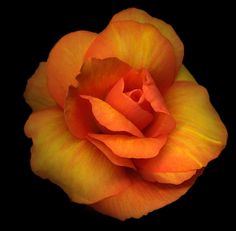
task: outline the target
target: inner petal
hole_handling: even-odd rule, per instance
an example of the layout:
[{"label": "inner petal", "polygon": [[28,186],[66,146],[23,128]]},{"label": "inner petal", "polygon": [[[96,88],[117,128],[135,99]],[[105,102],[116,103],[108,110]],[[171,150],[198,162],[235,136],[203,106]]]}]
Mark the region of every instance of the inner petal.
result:
[{"label": "inner petal", "polygon": [[106,97],[105,101],[109,104],[115,109],[121,113],[141,130],[149,125],[153,119],[153,115],[148,111],[144,110],[139,104],[139,102],[142,96],[142,90],[140,89],[136,89],[127,93],[124,93],[124,87],[125,83],[123,78],[121,78],[110,91]]}]

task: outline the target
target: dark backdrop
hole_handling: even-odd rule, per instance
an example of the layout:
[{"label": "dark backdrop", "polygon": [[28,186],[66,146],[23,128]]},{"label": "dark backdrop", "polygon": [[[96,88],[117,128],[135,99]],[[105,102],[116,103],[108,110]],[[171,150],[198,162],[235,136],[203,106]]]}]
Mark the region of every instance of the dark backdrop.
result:
[{"label": "dark backdrop", "polygon": [[[232,57],[235,44],[233,37],[233,15],[232,8],[227,1],[213,1],[207,4],[200,1],[163,1],[153,0],[133,1],[123,0],[97,1],[87,0],[81,1],[77,0],[73,4],[66,0],[62,3],[53,2],[34,1],[27,3],[20,1],[11,5],[5,19],[9,30],[10,43],[13,49],[10,73],[13,73],[10,77],[14,84],[15,102],[16,146],[12,163],[14,175],[10,183],[14,187],[11,191],[12,195],[8,207],[10,211],[10,224],[34,229],[40,226],[46,230],[50,224],[54,228],[66,225],[65,230],[83,230],[91,227],[98,228],[102,227],[125,228],[151,227],[156,230],[187,229],[203,228],[206,226],[217,227],[222,224],[226,230],[233,225],[233,219],[235,196],[234,183],[235,185],[233,158],[236,152],[235,125],[236,114],[235,109],[234,71],[235,61]],[[98,32],[104,28],[114,13],[132,6],[142,8],[152,15],[158,17],[171,24],[176,30],[185,45],[185,55],[184,62],[200,84],[204,85],[210,93],[211,100],[229,130],[229,139],[227,147],[218,158],[209,164],[203,174],[185,196],[174,203],[150,214],[138,220],[131,219],[124,222],[99,214],[82,205],[71,203],[65,193],[57,186],[47,181],[41,179],[32,173],[29,165],[31,141],[24,136],[23,129],[24,124],[31,111],[22,97],[27,80],[32,74],[40,61],[45,60],[51,48],[60,37],[69,32],[82,29]]]}]

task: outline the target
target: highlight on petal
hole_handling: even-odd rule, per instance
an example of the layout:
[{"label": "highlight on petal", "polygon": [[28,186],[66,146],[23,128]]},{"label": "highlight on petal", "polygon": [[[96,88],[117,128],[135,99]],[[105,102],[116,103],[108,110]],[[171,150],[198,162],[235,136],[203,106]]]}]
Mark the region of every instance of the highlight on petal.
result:
[{"label": "highlight on petal", "polygon": [[61,187],[69,196],[74,202],[90,204],[100,200],[118,193],[125,189],[130,183],[129,177],[128,177],[123,168],[114,165],[93,145],[87,141],[83,140],[79,140],[72,136],[69,132],[64,121],[63,112],[57,108],[51,108],[45,110],[33,113],[29,118],[25,126],[25,132],[28,137],[32,138],[33,142],[31,161],[31,165],[33,172],[43,178],[48,179]]},{"label": "highlight on petal", "polygon": [[173,202],[186,193],[193,184],[196,178],[194,178],[180,185],[171,185],[155,183],[146,182],[139,178],[133,178],[132,184],[122,192],[114,196],[105,199],[91,206],[96,210],[104,214],[123,220],[130,218],[139,218],[142,216],[147,214],[152,211],[160,208],[164,206]]},{"label": "highlight on petal", "polygon": [[89,137],[91,137],[101,142],[106,145],[109,149],[111,149],[113,153],[121,157],[128,158],[150,158],[156,156],[159,152],[166,142],[166,136],[162,136],[155,138],[142,138],[123,135],[116,135],[96,134],[89,134]]},{"label": "highlight on petal", "polygon": [[156,182],[168,184],[173,184],[178,185],[184,182],[184,181],[188,180],[196,174],[196,170],[194,170],[186,172],[159,172],[141,171],[139,169],[139,172],[145,180],[152,182]]},{"label": "highlight on petal", "polygon": [[95,132],[95,133],[100,131],[96,123],[96,121],[92,112],[92,109],[90,104],[87,100],[82,98],[79,94],[78,89],[71,86],[69,89],[67,97],[65,103],[64,111],[65,121],[67,125],[70,132],[76,137],[81,139],[86,138],[88,133]]},{"label": "highlight on petal", "polygon": [[128,9],[121,11],[113,16],[111,22],[122,21],[128,21],[130,20],[141,23],[147,23],[152,25],[156,27],[164,37],[168,39],[173,47],[175,52],[177,70],[179,69],[182,64],[184,53],[184,46],[182,42],[174,30],[172,26],[159,19],[152,17],[146,12],[142,10],[134,8],[128,8]]},{"label": "highlight on petal", "polygon": [[176,122],[176,129],[169,135],[167,143],[165,145],[161,150],[158,156],[145,160],[135,160],[135,164],[137,167],[149,172],[177,172],[190,171],[202,168],[208,164],[208,162],[216,158],[225,146],[227,139],[227,132],[219,116],[209,101],[209,97],[207,91],[201,86],[193,82],[181,81],[174,83],[165,96],[165,101],[170,112],[173,116]]},{"label": "highlight on petal", "polygon": [[89,48],[86,54],[86,58],[90,58],[93,57],[103,59],[109,57],[115,57],[127,63],[132,67],[138,69],[147,69],[151,74],[161,92],[163,92],[171,86],[175,78],[176,73],[176,60],[173,48],[169,41],[164,37],[161,34],[155,27],[149,24],[144,24],[132,21],[119,21],[117,22],[111,22],[103,32],[98,35]]},{"label": "highlight on petal", "polygon": [[28,80],[26,88],[24,93],[24,97],[27,103],[29,104],[33,111],[36,111],[44,109],[56,105],[55,101],[53,100],[49,94],[47,85],[46,66],[46,62],[41,62],[35,72],[29,80]]},{"label": "highlight on petal", "polygon": [[91,32],[85,31],[76,31],[78,32],[73,32],[66,35],[59,40],[53,48],[50,53],[48,59],[47,64],[48,86],[50,94],[61,107],[64,107],[64,103],[67,92],[70,85],[77,86],[76,76],[80,73],[80,69],[83,62],[85,53],[92,42],[96,36],[96,34]]},{"label": "highlight on petal", "polygon": [[103,101],[97,98],[89,96],[81,95],[80,97],[88,100],[92,107],[92,111],[94,116],[98,122],[100,124],[107,129],[111,131],[118,132],[125,132],[129,133],[134,136],[141,137],[143,137],[143,135],[139,129],[123,115],[111,107],[110,105]]}]

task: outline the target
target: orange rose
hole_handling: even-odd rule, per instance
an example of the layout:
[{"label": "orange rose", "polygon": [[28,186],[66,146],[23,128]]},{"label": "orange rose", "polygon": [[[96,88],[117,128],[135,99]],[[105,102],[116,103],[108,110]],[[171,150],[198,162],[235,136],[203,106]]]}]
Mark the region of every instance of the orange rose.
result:
[{"label": "orange rose", "polygon": [[25,93],[25,100],[34,109],[25,126],[25,134],[33,140],[31,164],[33,171],[42,178],[48,179],[61,187],[74,202],[88,204],[100,212],[122,220],[132,217],[138,218],[149,212],[164,206],[178,199],[192,186],[199,172],[208,162],[217,157],[226,144],[227,132],[217,113],[211,105],[206,89],[198,84],[182,63],[184,51],[183,45],[171,26],[160,20],[152,17],[142,10],[132,8],[123,11],[115,15],[105,30],[98,34],[85,31],[79,31],[68,34],[58,41],[50,53],[47,63],[42,63],[28,82]]}]

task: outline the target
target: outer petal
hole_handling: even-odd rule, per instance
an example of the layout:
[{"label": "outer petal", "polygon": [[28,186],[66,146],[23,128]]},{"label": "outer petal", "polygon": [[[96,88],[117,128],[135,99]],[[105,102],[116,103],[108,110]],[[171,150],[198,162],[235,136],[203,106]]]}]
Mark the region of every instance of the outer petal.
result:
[{"label": "outer petal", "polygon": [[111,22],[120,21],[130,20],[135,21],[141,23],[148,23],[154,26],[159,30],[161,34],[169,40],[173,47],[175,52],[177,69],[178,70],[181,66],[184,54],[184,48],[183,44],[178,36],[174,30],[170,25],[159,19],[150,16],[149,14],[142,10],[134,8],[131,8],[124,10],[114,15],[111,21]]},{"label": "outer petal", "polygon": [[207,91],[201,86],[191,82],[183,81],[178,81],[169,90],[165,96],[165,99],[170,112],[176,120],[176,129],[171,133],[167,142],[157,157],[148,160],[136,161],[136,165],[142,169],[147,170],[150,172],[174,172],[189,171],[202,168],[207,165],[208,162],[217,157],[225,146],[227,138],[227,132],[219,116],[210,103]]},{"label": "outer petal", "polygon": [[109,148],[111,149],[113,153],[121,157],[128,158],[150,158],[156,156],[165,143],[167,138],[165,137],[167,136],[161,136],[157,138],[141,138],[123,135],[116,135],[94,134],[89,134],[89,136],[103,143]]},{"label": "outer petal", "polygon": [[176,60],[173,48],[169,41],[164,37],[160,33],[155,27],[149,24],[143,24],[132,21],[111,22],[104,31],[100,33],[91,45],[86,55],[86,58],[94,57],[99,58],[116,57],[137,69],[147,69],[152,75],[161,91],[165,91],[174,81],[176,73]]},{"label": "outer petal", "polygon": [[98,149],[93,145],[86,141],[82,141],[75,138],[69,133],[65,124],[63,113],[60,109],[54,108],[49,109],[34,113],[30,117],[25,126],[25,134],[33,139],[32,155],[31,164],[32,168],[35,173],[43,178],[47,178],[64,189],[65,191],[73,201],[81,203],[93,203],[102,199],[118,193],[126,188],[131,182],[123,170],[123,169],[110,163]]},{"label": "outer petal", "polygon": [[24,91],[24,96],[27,103],[29,104],[33,111],[37,111],[43,109],[56,105],[55,101],[52,99],[48,92],[47,84],[46,69],[46,62],[41,62],[38,67],[36,71],[30,79],[28,80],[25,92]]},{"label": "outer petal", "polygon": [[167,185],[155,183],[149,183],[138,178],[134,178],[132,183],[127,189],[120,193],[116,195],[106,199],[93,205],[94,208],[100,212],[119,219],[122,220],[133,217],[134,218],[139,218],[144,215],[152,211],[160,208],[166,205],[171,203],[176,200],[180,197],[187,192],[187,190],[193,185],[195,178],[178,186],[171,185]]},{"label": "outer petal", "polygon": [[182,65],[176,77],[176,81],[189,81],[197,83],[196,81],[192,75],[184,65]]},{"label": "outer petal", "polygon": [[89,101],[92,107],[92,111],[94,116],[99,123],[100,124],[107,129],[111,131],[118,132],[125,132],[129,133],[134,136],[141,137],[143,137],[143,135],[139,129],[123,115],[110,106],[109,104],[97,98],[89,96],[81,95],[81,98],[86,99]]},{"label": "outer petal", "polygon": [[91,32],[85,31],[78,31],[66,35],[60,39],[50,52],[48,59],[47,71],[48,77],[48,83],[49,91],[52,96],[59,105],[63,107],[65,99],[68,89],[70,85],[77,86],[76,76],[80,73],[80,69],[84,59],[84,55],[93,40],[96,36],[96,34]]},{"label": "outer petal", "polygon": [[139,173],[141,173],[142,177],[147,180],[153,182],[157,182],[162,183],[179,185],[180,184],[194,176],[196,174],[196,170],[194,170],[186,172],[153,172],[143,171],[139,170]]}]

